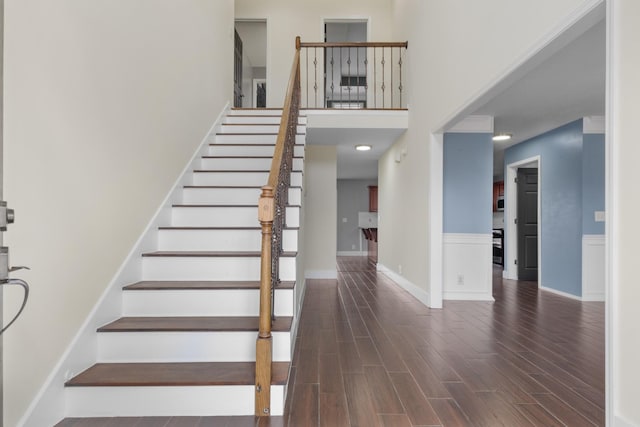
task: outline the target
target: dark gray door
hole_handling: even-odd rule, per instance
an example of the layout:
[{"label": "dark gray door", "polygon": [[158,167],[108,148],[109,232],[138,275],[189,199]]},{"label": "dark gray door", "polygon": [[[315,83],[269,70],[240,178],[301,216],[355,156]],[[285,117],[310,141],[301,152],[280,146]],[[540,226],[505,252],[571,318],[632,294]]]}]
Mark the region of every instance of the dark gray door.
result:
[{"label": "dark gray door", "polygon": [[538,168],[519,168],[517,175],[517,185],[518,197],[517,199],[518,251],[517,263],[518,267],[518,280],[538,281],[538,173]]},{"label": "dark gray door", "polygon": [[235,30],[234,37],[234,107],[242,107],[243,105],[242,81],[243,54],[243,44],[239,34]]}]

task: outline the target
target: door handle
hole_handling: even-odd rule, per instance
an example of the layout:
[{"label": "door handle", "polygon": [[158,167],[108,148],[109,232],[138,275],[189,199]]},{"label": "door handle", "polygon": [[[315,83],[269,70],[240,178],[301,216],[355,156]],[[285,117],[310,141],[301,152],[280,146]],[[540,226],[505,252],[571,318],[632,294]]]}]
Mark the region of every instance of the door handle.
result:
[{"label": "door handle", "polygon": [[0,286],[9,286],[13,285],[22,287],[24,290],[23,302],[22,303],[19,310],[9,323],[0,330],[0,336],[18,319],[25,307],[28,299],[29,293],[29,286],[27,282],[21,279],[13,278],[0,281]]}]

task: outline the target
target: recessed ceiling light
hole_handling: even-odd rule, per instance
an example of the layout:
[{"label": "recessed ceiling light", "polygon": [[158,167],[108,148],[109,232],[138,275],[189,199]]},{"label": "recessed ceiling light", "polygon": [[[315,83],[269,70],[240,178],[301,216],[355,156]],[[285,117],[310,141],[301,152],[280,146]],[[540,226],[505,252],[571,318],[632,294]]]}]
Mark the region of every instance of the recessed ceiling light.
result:
[{"label": "recessed ceiling light", "polygon": [[356,147],[355,147],[357,151],[368,151],[372,149],[371,145],[367,145],[361,144],[360,145],[356,145]]},{"label": "recessed ceiling light", "polygon": [[495,134],[492,138],[493,141],[506,141],[511,139],[512,137],[512,135],[507,133],[497,133],[499,134]]}]

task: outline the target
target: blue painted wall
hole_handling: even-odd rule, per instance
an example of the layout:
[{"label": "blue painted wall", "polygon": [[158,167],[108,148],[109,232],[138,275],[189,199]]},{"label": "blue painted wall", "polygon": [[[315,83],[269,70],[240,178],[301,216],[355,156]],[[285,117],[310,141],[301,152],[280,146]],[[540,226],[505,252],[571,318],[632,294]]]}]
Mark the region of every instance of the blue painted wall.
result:
[{"label": "blue painted wall", "polygon": [[444,164],[443,189],[443,232],[448,233],[461,233],[490,234],[492,227],[492,195],[493,173],[493,154],[492,135],[485,133],[445,133],[443,157]]},{"label": "blue painted wall", "polygon": [[542,224],[541,229],[542,270],[540,280],[540,285],[581,297],[583,204],[582,196],[583,188],[583,146],[582,119],[508,148],[505,152],[505,165],[540,155],[541,179],[540,185],[541,215]]},{"label": "blue painted wall", "polygon": [[605,134],[586,134],[583,138],[583,179],[582,183],[583,205],[583,215],[582,220],[583,234],[605,234],[605,222],[595,222],[594,215],[595,211],[605,211]]}]

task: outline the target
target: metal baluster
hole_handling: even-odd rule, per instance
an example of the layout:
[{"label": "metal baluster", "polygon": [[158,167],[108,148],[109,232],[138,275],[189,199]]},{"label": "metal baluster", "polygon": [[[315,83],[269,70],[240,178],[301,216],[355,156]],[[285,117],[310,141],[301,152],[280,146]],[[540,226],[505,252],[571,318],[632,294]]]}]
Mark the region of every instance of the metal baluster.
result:
[{"label": "metal baluster", "polygon": [[385,106],[385,59],[384,54],[385,56],[385,50],[383,46],[382,49],[382,58],[381,62],[382,66],[382,83],[381,87],[382,93],[382,108],[386,107]]},{"label": "metal baluster", "polygon": [[340,90],[340,101],[342,104],[343,100],[343,94],[342,75],[342,66],[343,68],[342,59],[342,47],[340,47]]},{"label": "metal baluster", "polygon": [[309,49],[305,47],[306,59],[306,106],[308,109],[309,105]]},{"label": "metal baluster", "polygon": [[315,72],[314,81],[314,107],[317,108],[317,93],[318,89],[317,80],[317,47],[314,47],[314,63],[313,61],[314,67],[314,74]]},{"label": "metal baluster", "polygon": [[[335,98],[334,91],[335,84],[334,86],[334,76],[335,78],[334,71],[334,49],[332,46],[331,51],[331,101],[332,103]],[[329,107],[329,105],[326,106]]]},{"label": "metal baluster", "polygon": [[360,96],[359,87],[360,89],[359,80],[359,47],[356,47],[356,69],[357,67],[356,74],[356,97],[358,103],[359,101]]},{"label": "metal baluster", "polygon": [[402,93],[403,89],[402,82],[402,49],[400,46],[399,51],[399,59],[398,63],[399,67],[399,88],[398,86],[399,92],[399,99],[400,103],[399,108],[402,108]]},{"label": "metal baluster", "polygon": [[393,59],[393,47],[390,47],[390,108],[393,108],[393,95],[394,91],[393,84],[393,64],[394,66]]},{"label": "metal baluster", "polygon": [[368,82],[369,84],[368,77],[368,52],[367,47],[364,48],[365,58],[364,63],[365,71],[365,75],[364,96],[364,108],[367,108],[368,94]]},{"label": "metal baluster", "polygon": [[377,108],[377,72],[376,51],[376,47],[373,47],[374,57],[373,65],[374,71],[374,83],[373,87],[374,99],[374,108]]}]

